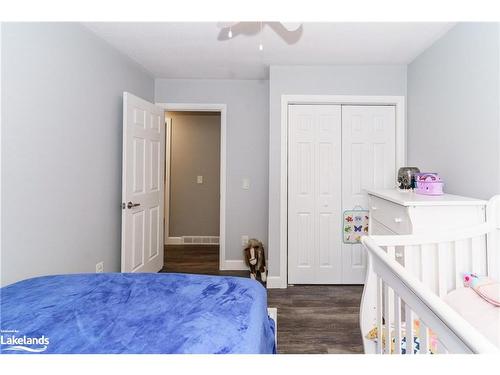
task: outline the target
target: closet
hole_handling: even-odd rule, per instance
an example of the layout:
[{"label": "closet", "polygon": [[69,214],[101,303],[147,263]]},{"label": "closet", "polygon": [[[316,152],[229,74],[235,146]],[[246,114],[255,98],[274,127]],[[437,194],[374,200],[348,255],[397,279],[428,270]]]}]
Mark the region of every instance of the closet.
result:
[{"label": "closet", "polygon": [[356,284],[364,282],[366,256],[361,244],[347,244],[343,242],[343,211],[356,208],[368,210],[368,197],[365,189],[393,188],[396,180],[396,123],[394,106],[344,105],[297,105],[288,105],[288,284]]}]

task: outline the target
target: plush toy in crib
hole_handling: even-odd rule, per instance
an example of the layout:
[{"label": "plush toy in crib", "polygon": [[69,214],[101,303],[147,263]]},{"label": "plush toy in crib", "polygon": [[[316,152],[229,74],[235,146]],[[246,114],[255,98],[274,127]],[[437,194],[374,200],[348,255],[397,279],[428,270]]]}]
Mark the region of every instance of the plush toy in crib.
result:
[{"label": "plush toy in crib", "polygon": [[486,301],[495,306],[500,307],[500,283],[497,282],[487,277],[480,277],[473,273],[464,273],[463,280],[464,278],[464,286],[469,287],[475,291],[478,295]]},{"label": "plush toy in crib", "polygon": [[262,243],[256,239],[250,239],[247,244],[244,250],[245,261],[247,265],[250,269],[250,277],[255,280],[257,277],[257,271],[260,275],[261,282],[266,282],[267,278],[267,271],[264,248]]}]

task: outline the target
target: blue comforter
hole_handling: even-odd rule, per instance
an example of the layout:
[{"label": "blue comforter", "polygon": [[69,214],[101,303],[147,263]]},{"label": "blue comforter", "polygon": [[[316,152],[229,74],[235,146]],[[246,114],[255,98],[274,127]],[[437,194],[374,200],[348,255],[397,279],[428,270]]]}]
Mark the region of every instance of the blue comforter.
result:
[{"label": "blue comforter", "polygon": [[105,273],[49,276],[28,279],[0,289],[1,307],[0,314],[0,352],[5,353],[256,353],[275,353],[274,322],[268,317],[266,291],[258,282],[245,278],[178,274],[133,274]]}]

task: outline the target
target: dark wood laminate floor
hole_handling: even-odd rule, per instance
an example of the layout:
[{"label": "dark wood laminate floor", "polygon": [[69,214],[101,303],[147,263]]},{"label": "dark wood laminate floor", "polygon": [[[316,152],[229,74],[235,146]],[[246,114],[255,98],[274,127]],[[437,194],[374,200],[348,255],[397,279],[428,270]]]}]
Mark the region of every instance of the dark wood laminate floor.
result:
[{"label": "dark wood laminate floor", "polygon": [[164,253],[164,268],[159,272],[183,273],[206,274],[213,275],[232,276],[249,277],[249,271],[219,271],[219,245],[166,245]]},{"label": "dark wood laminate floor", "polygon": [[[298,285],[290,286],[286,289],[268,289],[268,307],[278,307],[278,352],[287,354],[352,353],[362,353],[362,342],[359,327],[359,309],[362,291],[362,286],[356,285]],[[220,271],[218,256],[219,251],[218,246],[198,245],[167,245],[165,249],[165,264],[161,272],[169,272],[192,273],[249,277],[249,271]]]}]

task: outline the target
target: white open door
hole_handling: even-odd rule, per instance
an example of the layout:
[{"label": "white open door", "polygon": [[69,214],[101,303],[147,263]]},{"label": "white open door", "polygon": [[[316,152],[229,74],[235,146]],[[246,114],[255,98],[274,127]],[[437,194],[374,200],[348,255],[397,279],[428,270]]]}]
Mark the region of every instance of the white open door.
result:
[{"label": "white open door", "polygon": [[165,141],[164,110],[140,98],[125,92],[123,106],[123,156],[122,179],[122,227],[121,272],[158,272],[163,266],[163,261],[164,181]]}]

